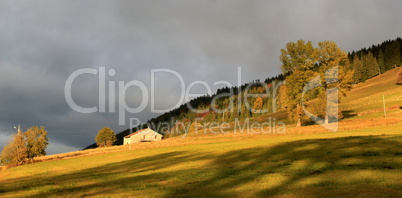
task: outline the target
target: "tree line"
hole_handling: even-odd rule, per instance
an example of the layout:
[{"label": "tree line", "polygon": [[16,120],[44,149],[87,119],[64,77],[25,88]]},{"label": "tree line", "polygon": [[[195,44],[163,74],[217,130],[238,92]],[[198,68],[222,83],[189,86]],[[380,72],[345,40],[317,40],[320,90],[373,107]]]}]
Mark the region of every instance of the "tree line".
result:
[{"label": "tree line", "polygon": [[354,83],[365,82],[366,80],[383,73],[400,65],[401,65],[402,49],[402,39],[398,37],[397,39],[393,40],[389,40],[377,45],[373,45],[368,48],[364,48],[358,51],[353,51],[348,54],[348,59],[350,64],[352,68],[355,72],[354,79]]}]

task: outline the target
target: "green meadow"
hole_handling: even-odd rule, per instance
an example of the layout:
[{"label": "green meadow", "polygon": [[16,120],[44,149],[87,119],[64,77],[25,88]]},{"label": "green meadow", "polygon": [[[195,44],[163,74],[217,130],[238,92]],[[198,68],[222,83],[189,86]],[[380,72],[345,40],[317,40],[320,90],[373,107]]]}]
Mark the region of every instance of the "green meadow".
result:
[{"label": "green meadow", "polygon": [[[341,108],[351,114],[340,122],[340,132],[308,132],[321,126],[302,127],[303,133],[297,134],[298,129],[290,125],[288,134],[284,135],[243,134],[237,135],[230,134],[200,137],[175,138],[143,145],[154,145],[148,148],[140,148],[129,150],[128,146],[115,146],[113,151],[89,156],[35,163],[0,171],[0,197],[402,197],[402,110],[398,108],[390,108],[386,118],[381,110],[383,105],[382,94],[384,94],[389,105],[401,105],[402,87],[395,85],[394,81],[380,80],[385,76],[394,76],[395,69],[356,86],[343,101]],[[163,141],[178,142],[170,146]]]},{"label": "green meadow", "polygon": [[0,191],[2,197],[84,197],[88,196],[99,197],[243,197],[365,197],[402,197],[402,133],[396,129],[402,129],[402,123],[395,126],[375,127],[370,130],[360,130],[300,135],[268,136],[235,138],[231,141],[217,142],[139,150],[125,151],[48,162],[36,163],[9,169],[1,172]]}]

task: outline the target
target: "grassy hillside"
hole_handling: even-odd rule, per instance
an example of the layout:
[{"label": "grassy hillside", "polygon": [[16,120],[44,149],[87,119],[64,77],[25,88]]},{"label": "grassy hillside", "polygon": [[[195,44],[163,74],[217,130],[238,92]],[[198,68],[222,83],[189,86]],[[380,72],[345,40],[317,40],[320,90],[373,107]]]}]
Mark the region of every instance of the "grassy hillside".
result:
[{"label": "grassy hillside", "polygon": [[[286,135],[238,134],[233,133],[199,137],[173,138],[159,142],[137,144],[130,149],[126,146],[119,146],[107,149],[98,149],[82,151],[82,157],[36,163],[0,171],[0,197],[116,197],[281,197],[402,197],[402,110],[393,107],[402,103],[402,86],[395,85],[397,68],[356,86],[343,101],[341,109],[350,115],[340,122],[340,132],[328,132],[320,126],[311,126],[299,128],[288,126]],[[386,95],[387,117],[382,116],[382,94]],[[273,116],[283,116],[280,112]],[[254,119],[265,119],[261,117]]]},{"label": "grassy hillside", "polygon": [[342,102],[341,108],[346,111],[350,111],[359,115],[368,114],[376,112],[383,112],[383,100],[382,96],[384,95],[385,100],[387,109],[392,110],[396,108],[396,106],[402,106],[402,86],[396,84],[397,74],[402,67],[399,67],[394,69],[390,70],[383,74],[370,79],[363,83],[358,84],[354,86],[352,91],[348,93],[348,97],[345,98]]},{"label": "grassy hillside", "polygon": [[304,135],[236,137],[228,138],[234,141],[206,143],[130,151],[125,151],[57,161],[38,163],[14,168],[1,172],[0,191],[2,197],[29,196],[36,197],[77,196],[97,196],[101,197],[116,196],[155,197],[183,197],[194,196],[199,197],[266,196],[271,195],[297,197],[318,195],[325,196],[373,197],[378,196],[391,197],[402,196],[402,135],[400,131],[402,124],[374,127],[370,131],[356,130],[333,133],[325,133]]}]

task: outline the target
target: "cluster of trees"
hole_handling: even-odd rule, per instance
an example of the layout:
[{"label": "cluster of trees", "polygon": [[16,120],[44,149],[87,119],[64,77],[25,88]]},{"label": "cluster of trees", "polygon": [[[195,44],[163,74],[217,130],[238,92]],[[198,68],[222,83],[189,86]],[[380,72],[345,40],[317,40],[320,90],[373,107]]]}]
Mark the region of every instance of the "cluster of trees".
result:
[{"label": "cluster of trees", "polygon": [[[300,40],[295,43],[291,42],[287,44],[285,49],[282,49],[280,59],[282,63],[282,73],[286,75],[286,83],[281,88],[280,92],[282,105],[287,109],[289,119],[297,122],[297,126],[300,126],[311,119],[302,109],[308,109],[316,115],[324,116],[325,123],[329,123],[331,119],[338,119],[340,115],[336,107],[340,100],[340,96],[345,95],[353,83],[353,75],[354,71],[349,67],[347,53],[338,48],[336,43],[329,41],[318,42],[318,47],[314,47],[310,40],[307,42]],[[330,94],[332,89],[336,87],[341,94]],[[310,104],[310,107],[305,107],[305,104]]]},{"label": "cluster of trees", "polygon": [[22,165],[26,163],[32,162],[34,157],[46,155],[45,149],[47,148],[48,142],[47,132],[43,126],[39,127],[35,126],[30,128],[25,132],[18,131],[18,134],[14,135],[12,139],[4,148],[1,153],[1,164],[9,166],[15,166]]},{"label": "cluster of trees", "polygon": [[389,40],[377,45],[374,45],[368,48],[364,48],[356,52],[354,51],[348,54],[348,58],[351,68],[355,71],[354,82],[357,83],[362,82],[375,76],[401,65],[402,49],[402,38],[398,38],[394,40]]},{"label": "cluster of trees", "polygon": [[[187,103],[182,105],[178,108],[150,120],[146,123],[151,126],[154,130],[164,133],[164,138],[168,138],[186,133],[186,128],[177,127],[178,125],[183,126],[189,126],[196,122],[204,126],[208,126],[208,123],[215,123],[231,122],[237,119],[242,120],[260,115],[263,113],[272,112],[275,110],[276,103],[272,96],[278,85],[284,77],[281,73],[277,78],[270,78],[262,82],[258,80],[245,84],[239,87],[225,87],[217,90],[217,93],[211,96],[208,95],[196,98]],[[169,130],[160,130],[160,128],[167,129],[165,128],[175,129],[175,131]],[[262,97],[257,95],[265,95],[268,97]],[[167,123],[170,127],[165,127]],[[191,110],[193,109],[197,111],[197,112]]]},{"label": "cluster of trees", "polygon": [[[43,126],[39,127],[35,126],[22,133],[19,129],[17,134],[13,135],[11,140],[3,149],[0,156],[1,156],[0,160],[1,164],[6,165],[9,167],[17,166],[32,162],[34,157],[46,155],[46,150],[48,143],[48,139],[47,132]],[[115,132],[107,127],[103,127],[98,133],[95,138],[96,146],[101,147],[111,146],[116,143],[117,139]],[[95,148],[93,147],[87,147],[90,148]],[[128,134],[128,131],[125,133]]]}]

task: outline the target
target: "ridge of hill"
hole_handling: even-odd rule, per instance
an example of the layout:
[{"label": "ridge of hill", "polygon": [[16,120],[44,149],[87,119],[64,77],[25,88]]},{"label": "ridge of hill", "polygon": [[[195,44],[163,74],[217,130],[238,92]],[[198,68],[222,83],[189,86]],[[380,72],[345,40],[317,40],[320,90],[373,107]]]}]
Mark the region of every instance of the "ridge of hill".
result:
[{"label": "ridge of hill", "polygon": [[[399,107],[402,105],[402,86],[397,84],[397,74],[402,71],[402,67],[397,67],[382,74],[369,79],[363,83],[356,84],[350,92],[348,92],[348,96],[342,100],[340,105],[343,111],[353,111],[347,113],[354,113],[360,115],[368,114],[378,112],[383,112],[383,106],[385,101],[386,107],[391,109]],[[384,102],[383,99],[383,94],[384,96]]]},{"label": "ridge of hill", "polygon": [[[398,67],[370,79],[363,83],[356,84],[352,90],[341,101],[340,107],[345,117],[339,123],[340,130],[349,130],[362,129],[382,126],[387,125],[393,125],[402,122],[402,85],[395,84],[397,74],[402,68]],[[143,149],[159,147],[165,147],[214,142],[218,138],[242,138],[254,135],[243,131],[236,134],[230,132],[233,128],[234,122],[230,122],[227,130],[227,134],[223,133],[212,133],[204,136],[202,132],[198,135],[186,134],[186,136],[180,136],[166,139],[161,142],[147,143],[138,144],[134,149]],[[274,113],[265,114],[251,119],[258,122],[263,122],[273,117],[277,121],[281,121],[287,123],[287,135],[292,134],[301,134],[324,133],[328,132],[326,129],[318,125],[305,126],[300,128],[289,122],[286,117],[286,111],[282,110]],[[88,147],[82,151],[78,151],[69,153],[52,155],[36,158],[37,161],[49,161],[75,157],[82,156],[88,156],[111,152],[117,152],[128,149],[124,146],[116,146],[109,148],[97,148],[95,143],[92,148]],[[130,131],[128,129],[116,135],[121,138],[121,145],[123,144],[122,140],[124,136],[128,135]],[[384,117],[384,112],[382,96],[384,94],[386,104],[386,109],[388,117]],[[282,136],[285,134],[264,134],[272,136]]]},{"label": "ridge of hill", "polygon": [[[402,56],[402,39],[399,37],[393,40],[387,40],[380,44],[362,48],[361,50],[349,52],[348,57],[350,64],[355,64],[356,59],[360,59],[364,67],[359,68],[354,66],[351,68],[361,73],[361,77],[355,80],[358,82],[364,82],[367,80],[368,84],[374,80],[379,73],[387,73],[387,71],[392,69],[398,63],[394,60],[400,60]],[[212,112],[204,113],[200,115],[193,113],[188,109],[187,104],[183,104],[178,108],[151,119],[142,126],[138,126],[137,128],[127,129],[117,134],[117,140],[116,145],[122,145],[124,137],[132,132],[142,128],[146,125],[157,126],[161,123],[168,123],[172,130],[176,125],[171,121],[173,120],[181,122],[188,122],[200,116],[207,119],[214,119],[219,121],[219,116]],[[214,97],[227,93],[232,93],[236,95],[240,94],[250,83],[261,82],[257,80],[245,84],[239,87],[225,87],[217,90],[215,94],[211,96],[207,95],[193,99],[188,103],[193,107],[198,108],[204,108],[210,104]],[[379,100],[378,95],[370,96],[372,93],[371,89],[362,90],[360,83],[353,88],[357,91],[360,90],[362,98],[365,94],[374,99],[371,101],[365,101],[366,103],[354,104],[350,101],[354,99],[349,97],[344,100],[352,104],[347,105],[345,103],[341,105],[346,116],[350,116],[354,114],[358,114],[360,115],[367,114],[369,110],[356,109],[363,112],[354,112],[350,110],[354,106],[359,105],[364,107],[367,103],[372,104],[376,104],[374,111],[380,111],[380,107],[377,100]],[[281,74],[277,76],[265,79],[264,83],[268,84],[270,86],[285,79],[286,76]],[[240,119],[249,118],[251,113],[246,110],[243,110],[236,115],[231,115],[232,118],[237,117]],[[369,61],[375,61],[378,66],[378,72],[374,72],[369,73],[364,69],[369,70],[370,65]],[[155,128],[153,129],[163,134],[165,138],[171,136],[170,131],[159,131]],[[217,100],[217,105],[225,105],[225,96]],[[97,147],[96,142],[84,148],[84,150]],[[385,77],[382,75],[385,80],[395,79],[395,77]],[[395,99],[391,99],[388,104],[395,104]],[[375,57],[375,59],[368,59],[369,55]],[[265,105],[271,101],[263,101]],[[236,107],[240,109],[244,109],[244,107]],[[374,88],[376,84],[370,85]],[[354,103],[359,103],[356,99]],[[397,108],[395,106],[391,108]]]}]

